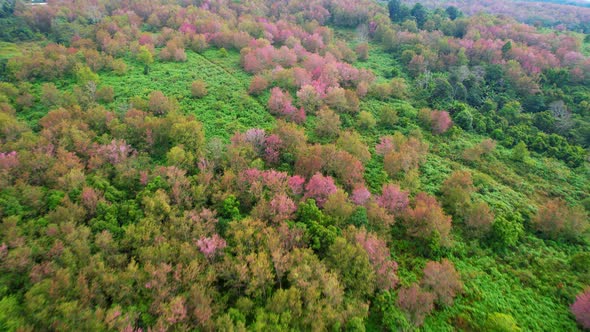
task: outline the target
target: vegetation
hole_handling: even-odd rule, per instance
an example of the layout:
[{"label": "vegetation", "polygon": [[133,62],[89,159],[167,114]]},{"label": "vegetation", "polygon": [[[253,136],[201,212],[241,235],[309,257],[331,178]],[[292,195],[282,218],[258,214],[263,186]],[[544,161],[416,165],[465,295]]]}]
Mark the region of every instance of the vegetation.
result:
[{"label": "vegetation", "polygon": [[1,3],[0,17],[0,331],[58,330],[109,331],[261,330],[448,331],[570,331],[590,328],[590,164],[590,59],[584,54],[590,40],[566,29],[538,29],[510,18],[481,14],[469,17],[461,6],[409,5],[393,0],[386,6],[372,0],[272,1],[207,1],[203,2],[70,0],[32,6],[15,0]]}]

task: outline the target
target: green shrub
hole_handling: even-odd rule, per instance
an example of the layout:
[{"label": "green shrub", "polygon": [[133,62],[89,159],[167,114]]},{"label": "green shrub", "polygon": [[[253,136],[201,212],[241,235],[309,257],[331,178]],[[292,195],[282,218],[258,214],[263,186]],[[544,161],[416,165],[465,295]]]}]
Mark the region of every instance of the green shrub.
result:
[{"label": "green shrub", "polygon": [[516,322],[512,316],[507,314],[498,313],[494,313],[489,315],[485,323],[483,331],[488,332],[518,332],[522,330],[517,326]]}]

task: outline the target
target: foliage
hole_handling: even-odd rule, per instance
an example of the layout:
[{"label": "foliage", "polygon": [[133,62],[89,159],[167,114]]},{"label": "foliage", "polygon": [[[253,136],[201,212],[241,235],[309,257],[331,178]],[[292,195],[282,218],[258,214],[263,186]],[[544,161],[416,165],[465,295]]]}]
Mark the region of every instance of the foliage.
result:
[{"label": "foliage", "polygon": [[[585,29],[584,13],[551,6],[567,25],[541,30],[508,17],[471,13],[468,6],[498,10],[505,2],[491,4],[449,3],[432,10],[432,2],[389,2],[387,8],[372,0],[206,2],[144,1],[97,1],[52,1],[38,7],[5,0],[0,11],[0,330],[169,331],[202,330],[415,330],[573,330],[583,325],[585,293],[576,295],[589,284],[587,227],[589,119],[590,110],[588,45],[580,34],[565,28]],[[552,26],[551,20],[534,24]]]},{"label": "foliage", "polygon": [[408,287],[403,287],[399,290],[398,295],[397,305],[406,313],[408,320],[416,326],[420,326],[423,324],[425,316],[429,314],[434,308],[433,303],[435,296],[431,293],[421,290],[417,284],[413,284]]},{"label": "foliage", "polygon": [[584,328],[590,328],[590,291],[586,290],[586,291],[580,294],[576,297],[576,301],[571,305],[571,310],[580,325]]},{"label": "foliage", "polygon": [[496,217],[492,226],[492,231],[493,245],[501,249],[513,246],[517,243],[522,236],[524,232],[524,228],[522,224],[522,217],[518,214],[514,214],[512,213],[510,214]]},{"label": "foliage", "polygon": [[416,195],[414,202],[413,207],[408,210],[406,220],[406,227],[409,235],[428,241],[440,241],[440,245],[445,246],[452,246],[452,241],[450,236],[451,226],[451,217],[446,215],[435,198],[422,191]]},{"label": "foliage", "polygon": [[435,297],[435,301],[439,304],[444,305],[452,305],[454,297],[464,289],[458,273],[451,262],[444,258],[440,263],[436,262],[428,262],[424,269],[424,275],[421,281],[421,286],[425,289],[433,293]]},{"label": "foliage", "polygon": [[197,98],[201,98],[207,95],[207,89],[206,84],[204,81],[200,80],[198,81],[194,81],[191,86],[191,93],[193,97]]},{"label": "foliage", "polygon": [[582,207],[570,207],[562,200],[551,200],[540,206],[538,212],[533,218],[533,222],[535,228],[547,236],[556,239],[562,237],[571,240],[575,240],[583,236],[590,227],[588,215]]},{"label": "foliage", "polygon": [[517,326],[516,322],[513,317],[507,314],[499,313],[491,313],[488,317],[483,328],[487,331],[502,332],[517,332],[522,330]]}]

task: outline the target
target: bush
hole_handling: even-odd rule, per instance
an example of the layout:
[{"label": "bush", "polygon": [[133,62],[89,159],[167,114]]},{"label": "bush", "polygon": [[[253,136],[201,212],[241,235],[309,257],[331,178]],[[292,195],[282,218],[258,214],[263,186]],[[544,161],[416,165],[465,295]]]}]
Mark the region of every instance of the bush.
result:
[{"label": "bush", "polygon": [[518,332],[522,330],[517,326],[516,322],[512,316],[507,314],[498,313],[494,313],[489,315],[484,325],[484,331],[489,332]]},{"label": "bush", "polygon": [[175,108],[174,103],[170,100],[160,91],[153,91],[149,96],[148,107],[149,111],[156,115],[164,115],[170,112]]},{"label": "bush", "polygon": [[570,260],[570,265],[572,270],[576,272],[582,273],[586,273],[590,272],[590,253],[588,252],[582,252],[574,255]]},{"label": "bush", "polygon": [[101,102],[108,103],[112,102],[114,99],[114,90],[112,86],[104,86],[97,90],[96,95],[97,100]]},{"label": "bush", "polygon": [[522,223],[522,217],[518,214],[510,214],[505,216],[501,216],[497,217],[492,226],[492,245],[498,249],[504,249],[508,247],[514,246],[519,240],[524,233],[524,229]]},{"label": "bush", "polygon": [[398,122],[399,118],[396,110],[390,106],[386,106],[381,109],[381,111],[379,115],[379,122],[381,126],[388,128],[393,128]]},{"label": "bush", "polygon": [[191,93],[194,98],[201,98],[207,95],[208,91],[207,92],[207,87],[205,82],[201,80],[197,80],[192,83],[191,88]]},{"label": "bush", "polygon": [[540,206],[536,214],[533,218],[533,225],[537,231],[550,238],[555,239],[564,238],[570,240],[575,240],[584,235],[590,227],[588,220],[588,215],[582,206],[570,207],[561,199],[553,199]]},{"label": "bush", "polygon": [[376,121],[372,113],[365,111],[361,111],[358,116],[357,124],[360,128],[368,130],[374,128],[376,124]]}]

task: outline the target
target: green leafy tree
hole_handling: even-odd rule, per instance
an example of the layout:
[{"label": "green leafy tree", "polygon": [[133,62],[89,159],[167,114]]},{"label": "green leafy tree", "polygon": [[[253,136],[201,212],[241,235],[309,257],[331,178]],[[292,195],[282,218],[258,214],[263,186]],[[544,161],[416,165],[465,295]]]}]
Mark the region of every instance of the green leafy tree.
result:
[{"label": "green leafy tree", "polygon": [[353,296],[365,299],[369,298],[373,293],[375,289],[375,276],[367,254],[365,250],[357,244],[350,243],[344,238],[338,237],[329,248],[327,253],[326,260],[328,266],[339,274],[346,291]]},{"label": "green leafy tree", "polygon": [[457,7],[453,6],[450,6],[446,8],[445,11],[451,20],[455,20],[463,15],[463,14]]},{"label": "green leafy tree", "polygon": [[519,213],[512,213],[510,214],[502,215],[497,217],[492,226],[492,238],[491,236],[492,245],[498,249],[503,250],[509,247],[516,245],[524,233],[523,220]]},{"label": "green leafy tree", "polygon": [[521,141],[513,148],[512,153],[512,159],[516,161],[526,161],[529,157],[529,152],[525,143]]},{"label": "green leafy tree", "polygon": [[414,17],[419,28],[423,28],[424,24],[425,24],[427,19],[428,19],[428,12],[426,8],[420,3],[416,3],[412,8],[410,14]]}]

